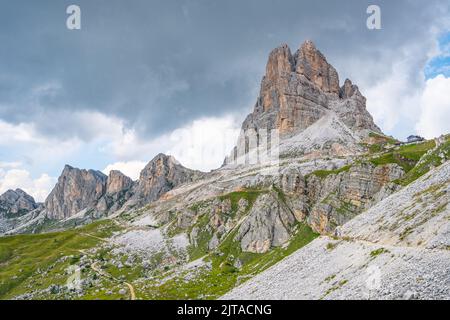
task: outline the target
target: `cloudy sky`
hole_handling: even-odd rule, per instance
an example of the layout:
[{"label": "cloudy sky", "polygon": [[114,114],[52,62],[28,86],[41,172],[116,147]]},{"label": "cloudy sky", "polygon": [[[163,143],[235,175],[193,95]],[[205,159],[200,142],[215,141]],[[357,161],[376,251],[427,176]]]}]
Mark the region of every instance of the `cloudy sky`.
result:
[{"label": "cloudy sky", "polygon": [[[450,6],[448,0],[426,1],[332,0],[328,1],[276,0],[47,0],[2,1],[0,15],[0,193],[10,188],[20,187],[42,201],[52,187],[65,164],[105,171],[116,168],[135,178],[144,165],[159,152],[171,153],[188,167],[206,170],[219,166],[225,154],[232,146],[240,124],[255,102],[268,55],[272,48],[286,42],[294,50],[306,39],[311,39],[337,69],[342,81],[350,77],[368,99],[368,108],[381,128],[387,133],[401,139],[415,132],[430,138],[450,130]],[[381,6],[382,31],[366,29],[367,8],[370,3]],[[66,25],[66,9],[71,3],[81,7],[81,30],[67,30]]]}]

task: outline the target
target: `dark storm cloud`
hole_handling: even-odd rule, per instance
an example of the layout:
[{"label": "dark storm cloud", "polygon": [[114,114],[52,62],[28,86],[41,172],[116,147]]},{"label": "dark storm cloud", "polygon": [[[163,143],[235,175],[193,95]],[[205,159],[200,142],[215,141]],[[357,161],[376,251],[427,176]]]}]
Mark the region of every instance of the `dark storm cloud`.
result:
[{"label": "dark storm cloud", "polygon": [[[428,1],[425,8],[422,1],[379,1],[221,0],[184,0],[170,1],[126,0],[34,1],[18,0],[0,4],[0,119],[13,123],[34,122],[42,133],[67,137],[76,135],[88,141],[96,130],[84,130],[80,122],[69,120],[72,111],[95,111],[122,118],[129,127],[135,127],[143,134],[152,136],[166,132],[200,116],[218,116],[231,112],[251,109],[269,51],[283,42],[288,43],[293,50],[306,39],[312,39],[337,67],[347,67],[353,59],[365,59],[370,64],[377,66],[377,72],[364,80],[368,83],[378,81],[392,67],[389,62],[402,47],[418,39],[427,37],[431,24],[448,13],[448,1]],[[383,31],[369,31],[366,27],[366,7],[374,2],[382,7]],[[67,5],[77,3],[82,10],[82,30],[69,32],[65,26]],[[350,76],[352,71],[339,70],[342,76]],[[65,117],[64,121],[58,121],[58,117]]]}]

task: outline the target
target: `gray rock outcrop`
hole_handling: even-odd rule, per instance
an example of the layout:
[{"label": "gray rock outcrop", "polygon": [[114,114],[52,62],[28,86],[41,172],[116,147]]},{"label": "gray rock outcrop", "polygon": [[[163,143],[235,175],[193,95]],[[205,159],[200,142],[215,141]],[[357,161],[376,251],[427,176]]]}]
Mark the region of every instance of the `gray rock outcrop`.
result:
[{"label": "gray rock outcrop", "polygon": [[287,207],[283,206],[278,200],[278,197],[275,192],[270,192],[259,196],[255,202],[250,212],[239,228],[238,232],[235,239],[240,242],[242,251],[257,253],[264,253],[268,251],[273,247],[280,246],[287,242],[290,238],[293,227],[296,221],[294,216]]},{"label": "gray rock outcrop", "polygon": [[362,163],[351,166],[348,170],[322,177],[312,174],[305,178],[297,177],[299,186],[297,192],[287,194],[294,207],[302,209],[299,213],[307,218],[308,224],[317,232],[324,234],[331,233],[336,227],[345,223],[377,202],[380,201],[394,192],[400,187],[390,184],[404,175],[403,169],[396,164],[389,164],[378,166],[368,163]]},{"label": "gray rock outcrop", "polygon": [[9,217],[16,217],[25,214],[38,208],[38,204],[35,202],[34,198],[21,189],[14,190],[8,190],[0,196],[0,216]]},{"label": "gray rock outcrop", "polygon": [[74,215],[82,210],[95,207],[101,197],[105,194],[107,183],[107,176],[100,171],[88,170],[82,170],[66,165],[55,187],[45,201],[45,206],[48,217],[52,219],[62,219],[70,217]]},{"label": "gray rock outcrop", "polygon": [[191,170],[183,166],[173,157],[162,154],[158,154],[155,158],[151,160],[141,172],[139,179],[133,190],[133,196],[130,202],[134,205],[140,205],[147,204],[158,199],[165,193],[184,183],[191,182],[202,176],[201,172],[195,170]]},{"label": "gray rock outcrop", "polygon": [[106,187],[106,194],[111,195],[118,193],[124,190],[130,189],[133,185],[133,180],[121,172],[117,170],[112,170],[109,174]]},{"label": "gray rock outcrop", "polygon": [[286,202],[298,221],[306,220],[313,230],[322,234],[329,234],[338,226],[345,223],[363,211],[397,191],[401,187],[391,182],[404,176],[404,170],[396,164],[389,164],[377,166],[364,162],[345,168],[341,168],[341,172],[332,173],[322,176],[314,173],[305,177],[295,168],[287,168],[282,171],[280,177],[280,187],[286,198]]},{"label": "gray rock outcrop", "polygon": [[120,209],[133,194],[132,187],[133,189],[134,184],[133,180],[121,172],[116,170],[112,170],[109,174],[106,184],[106,190],[104,196],[97,202],[96,208],[99,212],[104,213],[112,213]]}]

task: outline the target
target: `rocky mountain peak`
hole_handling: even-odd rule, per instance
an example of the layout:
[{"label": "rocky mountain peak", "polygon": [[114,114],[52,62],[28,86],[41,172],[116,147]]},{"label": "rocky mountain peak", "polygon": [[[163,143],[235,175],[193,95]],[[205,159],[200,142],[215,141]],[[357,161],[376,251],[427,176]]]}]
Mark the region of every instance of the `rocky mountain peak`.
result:
[{"label": "rocky mountain peak", "polygon": [[355,93],[361,95],[361,94],[358,87],[359,86],[353,85],[352,80],[346,79],[343,86],[340,88],[339,93],[340,98],[345,99],[351,98]]},{"label": "rocky mountain peak", "polygon": [[52,219],[60,220],[71,217],[83,211],[87,212],[95,217],[103,216],[121,209],[127,202],[130,206],[139,205],[144,205],[156,200],[163,194],[177,186],[186,182],[190,182],[202,176],[201,172],[184,168],[174,157],[158,153],[141,172],[139,180],[135,182],[118,170],[111,170],[108,176],[99,171],[79,169],[69,165],[65,166],[54,188],[46,199],[44,206],[46,216]]},{"label": "rocky mountain peak", "polygon": [[324,92],[329,93],[339,94],[339,77],[337,72],[333,66],[328,63],[325,57],[316,47],[312,41],[306,40],[293,56],[287,43],[276,48],[270,53],[266,69],[266,73],[265,77],[266,81],[276,81],[283,77],[289,77],[292,71],[304,76]]},{"label": "rocky mountain peak", "polygon": [[119,192],[123,190],[130,189],[133,184],[133,183],[132,179],[125,175],[121,172],[117,170],[112,170],[109,174],[107,181],[106,193],[109,194],[114,194]]},{"label": "rocky mountain peak", "polygon": [[339,78],[336,69],[328,63],[325,57],[316,47],[312,41],[306,40],[302,45],[295,55],[296,66],[295,67],[295,71],[300,74],[304,75],[307,79],[311,81],[323,91],[327,93],[332,93],[339,94]]},{"label": "rocky mountain peak", "polygon": [[140,173],[140,177],[134,191],[133,202],[141,204],[148,203],[156,200],[163,194],[174,188],[174,187],[184,183],[193,181],[203,174],[200,172],[186,168],[179,163],[174,157],[160,153],[152,159]]},{"label": "rocky mountain peak", "polygon": [[45,207],[49,218],[60,219],[69,217],[77,213],[82,210],[96,205],[97,201],[102,197],[106,189],[107,176],[100,171],[90,170],[83,170],[66,165],[55,187],[45,201]]},{"label": "rocky mountain peak", "polygon": [[30,212],[38,207],[37,203],[35,202],[34,198],[21,189],[17,189],[15,190],[8,190],[0,196],[0,215],[19,215]]},{"label": "rocky mountain peak", "polygon": [[274,49],[271,53],[270,53],[266,68],[266,78],[271,81],[275,81],[281,76],[285,75],[289,75],[294,70],[295,62],[290,49],[286,43]]},{"label": "rocky mountain peak", "polygon": [[[256,102],[253,113],[249,114],[243,123],[241,132],[236,146],[225,160],[225,164],[237,163],[249,153],[252,145],[258,146],[258,138],[265,134],[262,132],[277,132],[281,142],[291,138],[290,143],[281,143],[284,150],[280,150],[280,154],[287,153],[291,155],[324,154],[332,156],[335,150],[350,152],[356,152],[360,141],[366,137],[371,132],[381,133],[366,108],[366,100],[357,87],[348,78],[340,88],[339,76],[336,70],[316,47],[312,41],[308,40],[293,55],[288,45],[284,44],[276,48],[270,53],[266,69],[266,73],[261,82],[260,94]],[[296,134],[299,139],[291,139]],[[329,128],[323,128],[323,126],[328,124]],[[299,135],[306,132],[303,136]]]}]

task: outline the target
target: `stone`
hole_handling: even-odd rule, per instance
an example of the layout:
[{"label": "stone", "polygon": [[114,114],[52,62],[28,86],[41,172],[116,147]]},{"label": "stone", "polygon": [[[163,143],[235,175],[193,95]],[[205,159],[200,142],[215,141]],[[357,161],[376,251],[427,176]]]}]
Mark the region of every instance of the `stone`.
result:
[{"label": "stone", "polygon": [[124,190],[126,190],[132,187],[133,183],[132,179],[128,177],[121,172],[116,170],[115,170],[110,171],[107,181],[106,192],[109,195],[118,193]]},{"label": "stone", "polygon": [[240,259],[236,259],[236,260],[233,265],[234,267],[238,269],[242,268],[243,265],[241,260]]},{"label": "stone", "polygon": [[143,205],[156,200],[162,196],[163,194],[184,183],[191,182],[201,177],[203,174],[199,171],[187,169],[178,162],[174,157],[161,154],[159,154],[147,164],[145,168],[141,172],[139,179],[133,190],[133,196],[131,199],[133,204]]},{"label": "stone", "polygon": [[304,75],[307,79],[311,81],[323,91],[329,93],[333,93],[338,94],[340,89],[339,86],[339,79],[338,74],[334,67],[329,64],[323,54],[317,49],[312,41],[308,40],[303,43],[303,44],[297,52],[295,56],[296,65],[294,70],[298,73]]},{"label": "stone", "polygon": [[0,196],[0,216],[17,217],[25,214],[38,208],[38,204],[35,202],[34,198],[21,189],[17,189],[15,190],[8,190]]},{"label": "stone", "polygon": [[377,166],[371,163],[361,163],[356,165],[351,166],[348,171],[330,175],[325,178],[320,178],[313,174],[306,181],[308,188],[306,192],[307,202],[315,204],[309,210],[307,220],[311,227],[317,232],[324,234],[332,233],[337,225],[341,225],[378,202],[382,200],[399,189],[392,185],[391,182],[402,177],[404,173],[403,169],[396,164],[389,164]]},{"label": "stone", "polygon": [[94,207],[98,201],[104,194],[106,189],[107,177],[102,172],[93,170],[82,170],[66,165],[56,185],[45,201],[45,207],[48,217],[52,219],[64,219],[72,216],[84,209]]},{"label": "stone", "polygon": [[241,198],[238,202],[238,211],[241,212],[245,211],[247,208],[249,204],[247,199],[243,198]]},{"label": "stone", "polygon": [[265,253],[273,247],[282,245],[289,240],[296,220],[290,211],[278,202],[277,195],[273,192],[260,195],[256,200],[248,215],[242,223],[234,240],[240,241],[242,250],[246,252],[261,253]]},{"label": "stone", "polygon": [[210,241],[209,240],[208,249],[211,251],[216,249],[219,245],[219,240],[217,236],[217,234],[214,234]]},{"label": "stone", "polygon": [[196,221],[196,213],[192,210],[188,209],[184,209],[181,213],[178,214],[177,219],[177,227],[182,229],[186,229],[194,225]]},{"label": "stone", "polygon": [[403,298],[406,300],[414,300],[418,299],[418,295],[417,292],[411,291],[412,290],[408,290],[404,293]]}]

